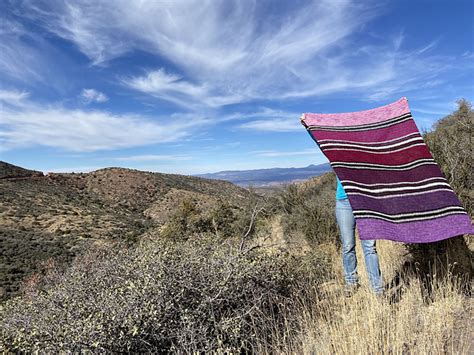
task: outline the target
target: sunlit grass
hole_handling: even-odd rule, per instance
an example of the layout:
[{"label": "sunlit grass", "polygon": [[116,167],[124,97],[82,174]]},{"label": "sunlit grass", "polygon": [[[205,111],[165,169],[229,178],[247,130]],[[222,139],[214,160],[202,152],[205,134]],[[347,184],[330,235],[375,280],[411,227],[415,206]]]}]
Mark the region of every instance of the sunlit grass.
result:
[{"label": "sunlit grass", "polygon": [[[429,302],[424,299],[423,287],[419,279],[409,271],[399,273],[400,281],[397,287],[387,292],[388,299],[380,301],[372,294],[368,284],[360,241],[357,240],[358,271],[362,286],[352,298],[344,298],[342,292],[343,285],[342,268],[342,260],[334,247],[333,252],[334,267],[341,272],[338,278],[325,284],[323,292],[315,293],[311,303],[300,303],[299,319],[301,330],[298,337],[291,339],[280,339],[281,343],[277,346],[280,353],[329,354],[441,354],[447,353],[458,354],[468,354],[472,339],[469,323],[471,312],[470,300],[460,292],[459,279],[450,274],[442,280],[433,277],[433,290]],[[391,280],[397,273],[407,257],[401,244],[383,240],[377,242],[377,246],[385,282]]]}]

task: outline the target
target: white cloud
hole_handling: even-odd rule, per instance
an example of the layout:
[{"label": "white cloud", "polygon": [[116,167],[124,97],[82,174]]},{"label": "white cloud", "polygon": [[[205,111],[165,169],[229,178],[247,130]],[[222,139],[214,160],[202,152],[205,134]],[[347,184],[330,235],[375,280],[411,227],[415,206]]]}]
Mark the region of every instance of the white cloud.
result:
[{"label": "white cloud", "polygon": [[317,153],[321,153],[321,151],[317,148],[311,148],[313,149],[309,149],[298,151],[280,151],[270,150],[254,151],[249,153],[253,153],[257,156],[262,157],[276,157],[297,156],[302,156],[313,155]]},{"label": "white cloud", "polygon": [[29,97],[30,93],[26,91],[8,90],[0,90],[0,101],[2,104],[6,104],[14,106],[18,106],[23,104],[22,103]]},{"label": "white cloud", "polygon": [[83,89],[81,93],[81,97],[83,98],[86,103],[96,102],[101,103],[108,101],[108,97],[105,94],[94,89]]},{"label": "white cloud", "polygon": [[243,100],[243,97],[239,95],[229,95],[221,96],[212,94],[212,88],[205,84],[198,85],[188,82],[181,76],[174,74],[167,73],[163,68],[152,71],[143,76],[122,79],[123,83],[131,88],[150,95],[156,97],[176,103],[176,104],[190,108],[195,108],[204,105],[211,107],[216,107],[228,104],[237,103]]},{"label": "white cloud", "polygon": [[263,107],[259,111],[248,113],[241,113],[237,112],[220,117],[221,122],[222,121],[249,120],[233,127],[239,129],[274,132],[297,132],[304,129],[300,122],[299,118],[302,112],[291,112],[272,109],[267,107]]},{"label": "white cloud", "polygon": [[[201,109],[257,100],[278,100],[314,97],[336,93],[350,93],[370,101],[378,101],[408,94],[428,82],[435,85],[424,89],[433,91],[445,85],[440,75],[464,67],[459,61],[454,68],[452,58],[429,55],[437,44],[437,39],[412,50],[404,49],[405,29],[394,29],[393,33],[375,34],[381,38],[374,42],[360,39],[370,21],[386,10],[384,2],[345,0],[282,2],[277,7],[270,2],[251,0],[220,1],[190,0],[178,0],[166,2],[150,0],[135,1],[121,0],[79,0],[72,2],[57,0],[25,1],[18,13],[35,21],[52,33],[72,42],[96,65],[108,65],[109,61],[133,51],[144,51],[167,63],[166,67],[143,68],[141,73],[117,78],[122,84],[136,91],[192,109]],[[462,59],[468,61],[469,54]]]},{"label": "white cloud", "polygon": [[[63,72],[63,65],[67,65],[71,62],[63,53],[41,36],[39,32],[32,31],[21,23],[17,16],[9,16],[8,11],[0,11],[0,76],[2,81],[2,85],[10,84],[11,85],[23,85],[34,86],[46,82],[58,92],[63,84],[60,77]],[[21,7],[19,3],[15,3],[15,9],[21,13]]]},{"label": "white cloud", "polygon": [[28,33],[21,24],[8,19],[0,15],[0,73],[5,80],[6,78],[25,82],[38,80],[42,79],[40,73],[44,58],[44,54],[35,47],[41,41],[36,35]]},{"label": "white cloud", "polygon": [[[307,1],[297,6],[287,6],[277,14],[268,3],[253,1],[175,1],[171,2],[110,0],[104,1],[81,0],[71,3],[59,1],[32,2],[25,10],[28,16],[41,21],[48,30],[72,42],[96,64],[106,65],[107,61],[136,49],[146,51],[173,63],[174,69],[153,68],[138,76],[120,79],[123,83],[135,90],[188,107],[208,106],[213,107],[259,99],[278,99],[307,97],[352,89],[372,87],[394,77],[395,72],[386,61],[394,58],[402,40],[400,36],[395,39],[397,46],[375,47],[368,53],[358,52],[358,66],[350,65],[356,44],[347,39],[376,15],[381,8],[374,3],[363,5],[347,0],[333,1]],[[270,20],[262,22],[262,17]]]},{"label": "white cloud", "polygon": [[139,155],[135,156],[130,156],[113,158],[114,160],[125,161],[177,161],[188,160],[192,159],[192,157],[187,155]]},{"label": "white cloud", "polygon": [[239,128],[255,130],[262,131],[283,132],[296,131],[300,131],[305,128],[299,123],[298,116],[294,115],[296,116],[293,118],[271,119],[251,121],[240,125]]},{"label": "white cloud", "polygon": [[154,117],[134,114],[113,114],[106,111],[94,110],[68,109],[58,105],[41,106],[33,102],[23,100],[22,106],[3,106],[0,111],[0,146],[2,151],[38,145],[59,148],[70,151],[87,152],[135,147],[159,143],[173,142],[189,136],[197,129],[208,124],[209,120],[201,116],[183,113],[177,113],[167,116]]}]

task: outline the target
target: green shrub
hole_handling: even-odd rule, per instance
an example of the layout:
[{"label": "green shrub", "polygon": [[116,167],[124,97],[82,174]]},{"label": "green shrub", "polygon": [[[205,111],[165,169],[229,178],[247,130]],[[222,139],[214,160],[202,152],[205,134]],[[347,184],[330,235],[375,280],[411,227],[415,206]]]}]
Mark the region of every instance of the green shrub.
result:
[{"label": "green shrub", "polygon": [[279,194],[279,199],[283,213],[282,219],[285,235],[289,238],[296,233],[301,233],[310,244],[314,246],[324,242],[339,243],[337,227],[335,216],[335,173],[327,173],[320,177],[317,183],[309,184],[305,186],[290,185]]},{"label": "green shrub", "polygon": [[210,220],[203,215],[201,210],[197,207],[196,202],[189,198],[187,199],[183,199],[179,207],[170,218],[161,232],[161,236],[167,239],[177,241],[186,239],[191,235],[198,233],[204,233],[212,230],[212,225]]},{"label": "green shrub", "polygon": [[173,240],[186,240],[190,235],[211,234],[223,238],[239,237],[246,234],[250,238],[260,229],[265,228],[265,219],[269,214],[265,208],[265,202],[260,196],[250,193],[246,198],[245,203],[241,206],[235,206],[226,201],[219,199],[216,204],[207,210],[203,210],[198,207],[196,202],[191,198],[182,200],[179,207],[168,220],[161,232],[162,237]]},{"label": "green shrub", "polygon": [[460,199],[467,211],[472,215],[474,207],[474,192],[472,180],[473,164],[473,146],[472,137],[474,133],[474,112],[469,101],[462,99],[458,101],[458,109],[449,115],[437,121],[433,126],[433,130],[429,132],[424,132],[423,137],[427,144],[431,153],[443,172],[448,181]]}]

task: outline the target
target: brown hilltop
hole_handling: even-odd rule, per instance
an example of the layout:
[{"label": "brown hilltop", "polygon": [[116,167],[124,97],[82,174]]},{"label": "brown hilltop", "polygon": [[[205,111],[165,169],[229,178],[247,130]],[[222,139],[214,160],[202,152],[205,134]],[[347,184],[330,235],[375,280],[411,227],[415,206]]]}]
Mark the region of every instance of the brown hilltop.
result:
[{"label": "brown hilltop", "polygon": [[6,162],[0,161],[0,179],[9,178],[13,178],[34,177],[43,176],[43,172],[39,171],[31,170],[20,167]]}]

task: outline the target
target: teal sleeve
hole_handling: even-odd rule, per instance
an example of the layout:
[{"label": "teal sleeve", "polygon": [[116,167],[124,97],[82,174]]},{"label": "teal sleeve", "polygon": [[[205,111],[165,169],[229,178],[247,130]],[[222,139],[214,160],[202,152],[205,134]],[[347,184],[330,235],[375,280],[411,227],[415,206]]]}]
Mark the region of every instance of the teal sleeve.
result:
[{"label": "teal sleeve", "polygon": [[338,177],[336,176],[337,183],[336,194],[336,199],[343,199],[348,198],[346,192],[345,192],[343,187]]}]

